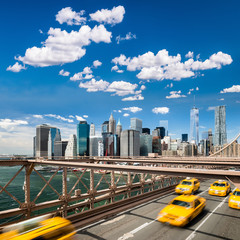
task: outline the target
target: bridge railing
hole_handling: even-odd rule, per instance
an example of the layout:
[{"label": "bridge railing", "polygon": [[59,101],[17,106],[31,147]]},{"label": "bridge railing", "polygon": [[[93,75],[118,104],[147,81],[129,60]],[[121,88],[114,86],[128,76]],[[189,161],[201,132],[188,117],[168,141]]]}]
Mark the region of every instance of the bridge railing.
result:
[{"label": "bridge railing", "polygon": [[48,213],[65,217],[71,214],[78,213],[104,205],[145,193],[150,191],[154,191],[161,188],[174,185],[180,181],[180,177],[169,177],[162,175],[143,173],[135,173],[120,171],[111,171],[90,169],[84,168],[80,169],[69,167],[55,167],[48,165],[41,166],[23,160],[22,165],[11,167],[5,167],[0,170],[5,172],[7,177],[0,182],[0,226],[10,222],[19,221],[36,216]]}]

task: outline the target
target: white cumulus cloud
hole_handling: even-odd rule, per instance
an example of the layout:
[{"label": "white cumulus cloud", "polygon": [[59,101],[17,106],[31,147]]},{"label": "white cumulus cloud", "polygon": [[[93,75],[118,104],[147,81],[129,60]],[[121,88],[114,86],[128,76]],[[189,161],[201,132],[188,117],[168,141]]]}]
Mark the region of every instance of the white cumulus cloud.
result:
[{"label": "white cumulus cloud", "polygon": [[131,114],[126,113],[123,114],[124,117],[127,117]]},{"label": "white cumulus cloud", "polygon": [[44,116],[53,118],[57,119],[71,123],[75,122],[71,119],[68,119],[59,115],[53,114],[45,114]]},{"label": "white cumulus cloud", "polygon": [[96,60],[93,62],[93,66],[96,68],[102,65],[102,62],[98,61],[100,60]]},{"label": "white cumulus cloud", "polygon": [[78,121],[86,121],[83,117],[76,115],[75,116]]},{"label": "white cumulus cloud", "polygon": [[116,37],[117,44],[118,44],[122,41],[127,40],[136,39],[136,35],[130,32],[128,33],[127,33],[125,37],[121,37],[120,35]]},{"label": "white cumulus cloud", "polygon": [[36,47],[36,46],[27,49],[24,56],[15,57],[17,60],[21,61],[25,64],[41,67],[64,64],[65,63],[70,63],[78,60],[84,56],[87,50],[83,47],[90,45],[91,42],[99,43],[100,42],[110,43],[111,39],[112,33],[107,31],[104,25],[95,26],[92,30],[88,25],[84,25],[77,31],[73,31],[73,30],[69,33],[66,31],[59,28],[50,28],[48,32],[48,38],[42,43],[43,47]]},{"label": "white cumulus cloud", "polygon": [[6,129],[21,125],[28,125],[28,122],[24,120],[20,120],[4,119],[0,119],[0,127]]},{"label": "white cumulus cloud", "polygon": [[194,54],[194,53],[190,51],[184,56],[187,58],[193,58]]},{"label": "white cumulus cloud", "polygon": [[160,81],[167,79],[174,80],[178,81],[184,78],[195,77],[199,75],[198,71],[202,70],[213,69],[220,69],[222,66],[232,64],[232,59],[230,55],[221,52],[221,51],[210,56],[210,58],[203,61],[196,60],[195,62],[193,58],[191,58],[184,62],[181,61],[181,55],[171,56],[167,50],[164,49],[159,51],[156,55],[150,51],[142,55],[135,57],[131,58],[126,56],[122,54],[118,57],[111,60],[117,66],[126,66],[128,71],[135,71],[139,70],[140,72],[136,75],[139,79],[146,80],[152,79]]},{"label": "white cumulus cloud", "polygon": [[62,70],[60,70],[59,75],[64,76],[69,76],[70,74],[70,72],[66,71],[65,72],[62,68]]},{"label": "white cumulus cloud", "polygon": [[96,81],[94,78],[89,81],[87,82],[81,82],[79,85],[80,88],[84,88],[87,89],[87,92],[94,92],[101,91],[105,91],[109,85],[109,82],[102,80]]},{"label": "white cumulus cloud", "polygon": [[34,118],[43,119],[43,115],[33,115]]},{"label": "white cumulus cloud", "polygon": [[111,83],[108,87],[106,91],[107,92],[111,92],[119,96],[123,96],[131,94],[134,94],[135,89],[139,86],[136,84],[132,84],[128,82],[122,81],[115,81]]},{"label": "white cumulus cloud", "polygon": [[117,7],[113,7],[113,9],[112,10],[104,9],[99,10],[94,13],[90,14],[89,13],[91,20],[92,20],[96,21],[100,23],[109,24],[114,25],[122,22],[125,12],[125,10],[123,6],[119,6]]},{"label": "white cumulus cloud", "polygon": [[170,96],[166,96],[167,99],[178,98],[187,97],[185,95],[181,95],[181,91],[180,90],[178,91],[172,91],[170,92]]},{"label": "white cumulus cloud", "polygon": [[85,11],[83,10],[79,12],[77,12],[73,11],[71,7],[67,7],[62,9],[57,13],[56,18],[56,22],[57,20],[60,24],[67,23],[67,25],[80,25],[86,22],[86,18],[81,16],[84,15]]},{"label": "white cumulus cloud", "polygon": [[135,107],[122,108],[122,110],[129,111],[133,113],[135,113],[143,110],[142,109],[142,108],[137,107],[133,106]]},{"label": "white cumulus cloud", "polygon": [[123,73],[125,71],[118,69],[120,68],[116,65],[112,67],[111,70],[111,71],[115,71],[119,73]]},{"label": "white cumulus cloud", "polygon": [[137,95],[128,97],[122,99],[122,101],[133,101],[140,100],[144,100],[144,97],[140,94]]},{"label": "white cumulus cloud", "polygon": [[74,81],[86,79],[90,79],[94,77],[92,74],[93,73],[90,67],[85,67],[82,72],[76,73],[71,77],[70,78],[71,81]]},{"label": "white cumulus cloud", "polygon": [[15,72],[20,72],[21,70],[25,70],[26,68],[26,67],[22,65],[17,62],[12,66],[10,66],[5,70]]},{"label": "white cumulus cloud", "polygon": [[234,93],[238,92],[236,93],[240,92],[240,85],[233,85],[232,87],[223,89],[223,90],[219,92],[221,93],[233,93],[236,92]]},{"label": "white cumulus cloud", "polygon": [[167,107],[156,107],[152,109],[152,112],[156,114],[165,114],[169,113],[169,108]]}]

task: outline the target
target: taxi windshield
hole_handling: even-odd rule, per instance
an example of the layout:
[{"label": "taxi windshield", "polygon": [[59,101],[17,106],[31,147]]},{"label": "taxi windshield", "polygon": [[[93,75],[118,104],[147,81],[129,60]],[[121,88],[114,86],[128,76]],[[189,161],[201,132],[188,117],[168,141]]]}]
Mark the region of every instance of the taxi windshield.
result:
[{"label": "taxi windshield", "polygon": [[190,207],[190,203],[188,202],[183,201],[179,200],[173,200],[173,202],[171,204],[184,207],[188,207],[186,208]]},{"label": "taxi windshield", "polygon": [[233,195],[238,196],[240,196],[240,191],[235,191],[234,190]]},{"label": "taxi windshield", "polygon": [[182,181],[181,185],[192,185],[192,182],[188,181]]},{"label": "taxi windshield", "polygon": [[213,186],[221,187],[225,187],[226,185],[223,183],[213,183]]}]

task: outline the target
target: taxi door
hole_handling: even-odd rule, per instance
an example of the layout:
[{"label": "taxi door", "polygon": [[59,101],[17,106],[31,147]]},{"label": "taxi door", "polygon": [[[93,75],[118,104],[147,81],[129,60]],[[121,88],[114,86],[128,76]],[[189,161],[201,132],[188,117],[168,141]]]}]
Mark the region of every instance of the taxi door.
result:
[{"label": "taxi door", "polygon": [[198,190],[200,186],[200,182],[196,180],[194,182],[194,192]]},{"label": "taxi door", "polygon": [[194,205],[194,211],[192,215],[191,219],[195,218],[202,210],[202,206],[203,207],[200,201],[198,200],[200,199],[196,199],[196,201],[195,199],[193,203]]}]

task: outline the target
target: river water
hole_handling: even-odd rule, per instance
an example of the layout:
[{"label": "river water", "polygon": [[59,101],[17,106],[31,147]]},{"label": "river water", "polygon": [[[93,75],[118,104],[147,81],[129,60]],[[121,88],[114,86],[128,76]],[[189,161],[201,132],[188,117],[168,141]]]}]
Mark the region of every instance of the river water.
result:
[{"label": "river water", "polygon": [[[24,185],[25,169],[23,169],[13,181],[7,186],[6,190],[19,200],[22,204],[25,198],[24,193]],[[30,176],[30,194],[31,202],[35,201],[34,200],[45,184],[45,183],[35,171],[33,171]],[[13,167],[0,167],[0,184],[3,188],[8,182],[17,172],[22,166],[15,166]],[[18,202],[11,198],[7,193],[3,191],[0,195],[0,211],[16,208],[20,207],[19,206]],[[44,190],[40,196],[35,202],[36,203],[58,199],[58,196],[48,185]],[[53,188],[61,195],[62,193],[62,172],[58,172],[53,178],[50,183]],[[81,179],[84,184],[83,185],[80,181],[77,185],[75,189],[81,189],[82,194],[87,192],[85,184],[89,190],[90,178],[90,173],[86,171]],[[75,172],[75,174],[71,171],[67,173],[67,183],[68,193],[72,188],[77,180],[76,176],[81,176],[82,172]],[[103,179],[97,190],[109,188],[109,184],[111,183],[110,174],[104,175],[108,183]],[[47,171],[41,171],[42,176],[48,181],[54,173]],[[101,174],[94,174],[94,185],[96,186],[98,182],[102,176]],[[125,185],[126,183],[122,177],[117,185]],[[0,223],[5,221],[0,219]],[[127,179],[126,175],[125,179]],[[136,179],[134,182],[138,180]]]}]

